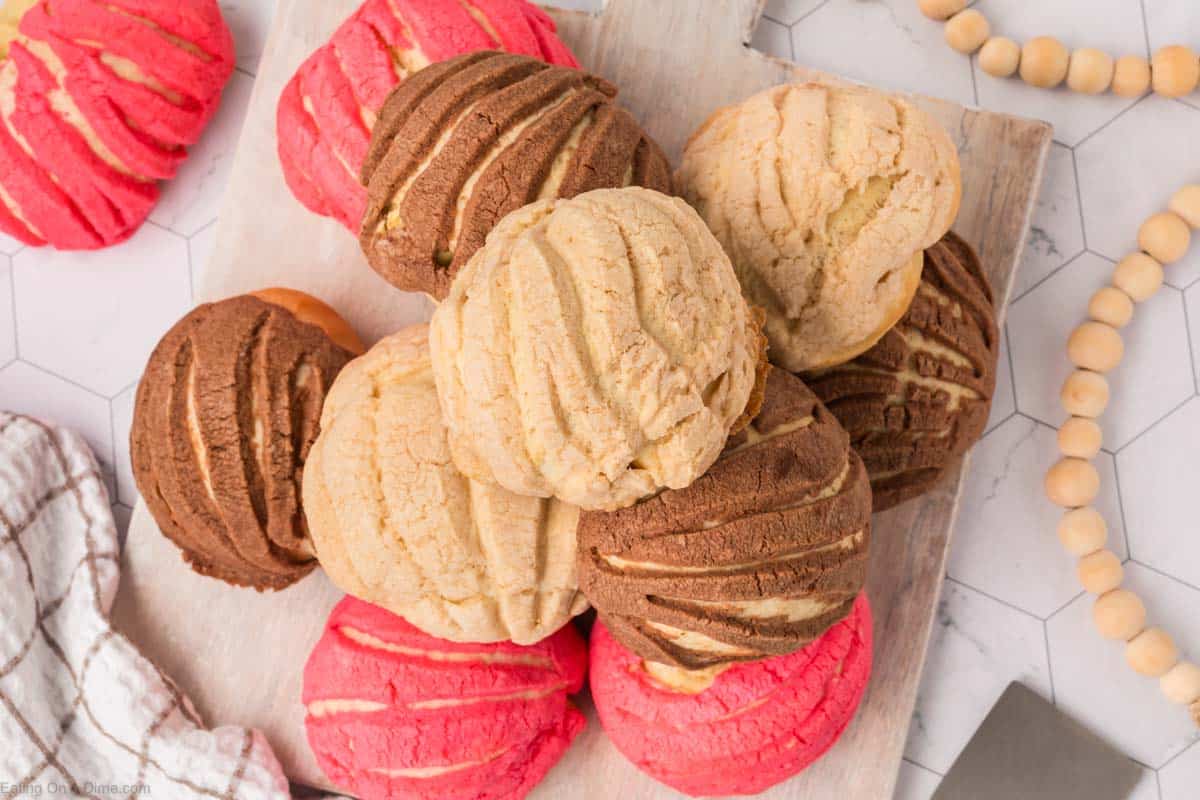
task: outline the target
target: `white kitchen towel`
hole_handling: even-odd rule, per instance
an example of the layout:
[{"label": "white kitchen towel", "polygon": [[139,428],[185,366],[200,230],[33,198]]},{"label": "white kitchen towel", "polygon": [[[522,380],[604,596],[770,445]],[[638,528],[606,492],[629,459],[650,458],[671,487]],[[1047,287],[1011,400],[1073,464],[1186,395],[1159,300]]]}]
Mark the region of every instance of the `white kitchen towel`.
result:
[{"label": "white kitchen towel", "polygon": [[106,489],[95,461],[81,437],[30,418],[0,413],[0,798],[56,795],[98,798],[141,796],[165,800],[289,798],[288,784],[265,738],[258,732],[229,726],[207,731],[191,705],[170,680],[110,626],[108,616],[120,577],[117,538]]}]

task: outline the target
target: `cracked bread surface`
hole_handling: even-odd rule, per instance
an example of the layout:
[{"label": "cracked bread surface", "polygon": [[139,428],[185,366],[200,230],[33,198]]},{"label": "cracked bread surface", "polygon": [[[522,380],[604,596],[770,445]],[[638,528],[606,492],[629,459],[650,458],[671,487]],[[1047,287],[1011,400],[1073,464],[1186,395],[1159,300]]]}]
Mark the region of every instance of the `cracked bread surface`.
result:
[{"label": "cracked bread surface", "polygon": [[699,480],[684,489],[664,491],[633,506],[611,513],[583,513],[579,527],[579,582],[608,629],[623,645],[647,660],[692,670],[795,652],[846,615],[865,582],[870,531],[871,498],[867,474],[844,429],[798,377],[775,368],[769,374],[762,410],[747,429],[731,437],[722,457]]},{"label": "cracked bread surface", "polygon": [[389,97],[380,114],[361,174],[370,196],[360,232],[360,244],[372,267],[398,288],[425,292],[438,301],[445,297],[454,278],[502,217],[539,199],[568,198],[595,189],[637,185],[671,193],[672,183],[667,158],[629,113],[615,104],[616,88],[604,80],[578,70],[552,66],[525,56],[482,51],[432,65],[405,82]]},{"label": "cracked bread surface", "polygon": [[159,197],[158,181],[173,177],[210,119],[234,66],[233,40],[215,0],[194,0],[186,4],[124,0],[97,3],[90,0],[9,0],[0,17],[0,230],[31,246],[51,245],[66,250],[91,250],[122,242],[141,226]]},{"label": "cracked bread surface", "polygon": [[876,511],[881,511],[923,494],[934,487],[948,468],[982,436],[988,419],[996,382],[1000,334],[996,323],[992,292],[977,254],[965,241],[952,232],[924,253],[924,272],[916,297],[902,320],[868,351],[845,365],[804,376],[811,387],[845,426],[871,477]]},{"label": "cracked bread surface", "polygon": [[341,371],[326,400],[320,431],[304,470],[304,504],[318,558],[333,582],[348,593],[400,615],[428,634],[452,641],[532,644],[554,633],[588,605],[576,582],[575,535],[579,509],[557,500],[518,496],[497,486],[475,482],[463,475],[451,460],[430,362],[427,325],[414,325],[384,339]]},{"label": "cracked bread surface", "polygon": [[795,373],[835,365],[868,349],[903,315],[917,288],[921,270],[921,252],[946,233],[957,213],[961,190],[958,156],[948,133],[933,119],[904,99],[865,88],[812,84],[776,86],[713,114],[690,138],[676,177],[677,188],[704,218],[731,257],[748,300],[766,310],[771,361]]},{"label": "cracked bread surface", "polygon": [[191,569],[236,585],[279,590],[307,575],[316,565],[301,503],[301,472],[317,433],[322,403],[338,371],[350,360],[352,354],[336,345],[320,327],[298,320],[289,310],[246,294],[196,308],[168,331],[151,355],[137,392],[130,441],[133,472],[140,492],[163,534],[180,548]]},{"label": "cracked bread surface", "polygon": [[331,781],[363,800],[423,799],[430,800],[515,800],[525,797],[560,759],[587,723],[569,697],[583,687],[588,658],[586,644],[571,624],[535,645],[453,643],[427,635],[396,615],[349,596],[334,608],[304,668],[302,700],[305,706],[305,730],[313,755]]},{"label": "cracked bread surface", "polygon": [[740,294],[727,256],[693,210],[681,201],[645,188],[595,190],[568,200],[540,200],[505,217],[457,277],[446,300],[435,310],[430,335],[435,377],[455,463],[467,475],[523,495],[558,498],[587,509],[619,509],[663,488],[688,486],[714,462],[751,401],[764,360],[758,321]]},{"label": "cracked bread surface", "polygon": [[286,181],[297,199],[314,213],[333,217],[356,233],[367,205],[367,191],[357,180],[370,143],[371,131],[387,96],[398,85],[426,66],[473,50],[501,50],[526,55],[569,68],[579,64],[555,33],[555,23],[541,8],[524,0],[366,0],[336,31],[329,41],[307,58],[284,89],[277,108],[278,153]]}]

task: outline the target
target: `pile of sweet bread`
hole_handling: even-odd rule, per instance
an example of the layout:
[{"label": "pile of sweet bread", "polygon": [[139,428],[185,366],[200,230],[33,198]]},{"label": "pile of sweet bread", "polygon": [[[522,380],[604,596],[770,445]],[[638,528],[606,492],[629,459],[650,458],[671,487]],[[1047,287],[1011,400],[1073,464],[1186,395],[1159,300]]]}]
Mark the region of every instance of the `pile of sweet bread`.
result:
[{"label": "pile of sweet bread", "polygon": [[[521,0],[368,0],[300,69],[279,100],[278,152],[289,184],[302,204],[357,231],[366,262],[399,290],[427,293],[438,303],[430,323],[402,329],[365,349],[349,323],[318,299],[280,287],[196,307],[154,349],[138,391],[130,447],[139,490],[159,526],[196,572],[242,587],[281,591],[320,567],[345,593],[304,669],[308,741],[331,782],[363,798],[522,798],[546,775],[585,726],[569,696],[588,683],[603,728],[622,753],[653,778],[691,795],[757,793],[798,773],[832,746],[853,716],[870,676],[872,623],[865,592],[872,514],[928,492],[983,431],[993,393],[999,340],[986,273],[971,247],[951,232],[962,190],[956,149],[947,132],[909,100],[862,88],[814,84],[778,86],[713,113],[689,140],[677,169],[619,101],[617,87],[580,69],[543,11]],[[122,237],[133,211],[96,235]],[[1,207],[29,208],[22,198],[0,192]],[[591,631],[572,621],[593,607]],[[31,236],[49,231],[29,212]]]}]

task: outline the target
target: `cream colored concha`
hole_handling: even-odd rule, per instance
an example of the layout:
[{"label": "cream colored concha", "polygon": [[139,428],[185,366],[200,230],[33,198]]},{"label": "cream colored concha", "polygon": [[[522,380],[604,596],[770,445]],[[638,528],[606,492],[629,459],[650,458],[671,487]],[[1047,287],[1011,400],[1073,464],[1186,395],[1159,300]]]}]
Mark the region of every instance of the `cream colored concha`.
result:
[{"label": "cream colored concha", "polygon": [[676,185],[703,217],[731,257],[749,301],[766,309],[771,361],[791,371],[810,371],[846,362],[873,346],[905,313],[920,281],[923,250],[937,242],[955,220],[962,191],[958,156],[949,135],[935,120],[902,98],[867,89],[811,84],[777,86],[715,113],[688,141]]},{"label": "cream colored concha", "polygon": [[321,431],[305,466],[303,484],[304,505],[320,563],[335,584],[352,595],[396,613],[430,635],[458,642],[512,641],[529,645],[551,635],[588,606],[575,581],[577,508],[554,500],[517,496],[501,488],[471,481],[454,468],[441,418],[429,355],[427,325],[409,327],[387,338],[345,368],[330,391],[322,412]]},{"label": "cream colored concha", "polygon": [[742,296],[730,261],[697,214],[682,201],[648,189],[599,189],[571,199],[535,202],[504,217],[455,279],[447,298],[434,313],[431,336],[434,371],[455,461],[465,474],[524,495],[557,498],[591,510],[614,510],[665,488],[682,488],[692,483],[714,462],[755,395],[764,362],[759,321]]}]

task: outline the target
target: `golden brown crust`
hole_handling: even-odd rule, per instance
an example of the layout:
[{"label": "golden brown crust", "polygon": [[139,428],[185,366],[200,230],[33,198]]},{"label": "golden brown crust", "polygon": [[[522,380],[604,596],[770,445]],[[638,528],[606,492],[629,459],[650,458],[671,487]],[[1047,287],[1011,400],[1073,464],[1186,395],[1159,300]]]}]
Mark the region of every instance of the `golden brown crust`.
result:
[{"label": "golden brown crust", "polygon": [[806,375],[807,382],[846,427],[871,476],[876,511],[884,510],[926,492],[935,485],[949,465],[983,435],[995,386],[999,339],[990,289],[977,255],[965,241],[951,232],[926,252],[922,283],[905,317],[870,350],[846,365]]},{"label": "golden brown crust", "polygon": [[867,475],[844,430],[799,379],[781,370],[770,370],[763,407],[752,426],[730,438],[724,455],[706,474],[686,489],[665,491],[634,506],[612,513],[584,512],[579,523],[579,584],[611,631],[627,647],[646,659],[691,669],[794,652],[846,615],[865,581],[871,505]]},{"label": "golden brown crust", "polygon": [[366,348],[358,335],[349,324],[336,310],[312,295],[288,288],[274,287],[250,293],[255,297],[286,309],[300,321],[319,327],[339,346],[356,356],[364,353]]},{"label": "golden brown crust", "polygon": [[247,295],[197,307],[168,332],[153,351],[138,389],[130,438],[132,465],[138,488],[163,533],[183,550],[184,557],[196,572],[262,590],[283,588],[307,574],[315,565],[300,502],[300,483],[303,463],[318,431],[322,402],[335,376],[351,357],[317,326],[302,322],[282,307]]},{"label": "golden brown crust", "polygon": [[456,58],[422,70],[395,90],[381,112],[361,176],[370,196],[359,239],[371,266],[397,287],[444,298],[453,277],[504,215],[539,198],[568,198],[593,189],[640,185],[670,194],[672,187],[670,169],[664,154],[625,110],[613,104],[617,89],[604,80],[577,70],[552,66],[528,57],[484,51]]}]

